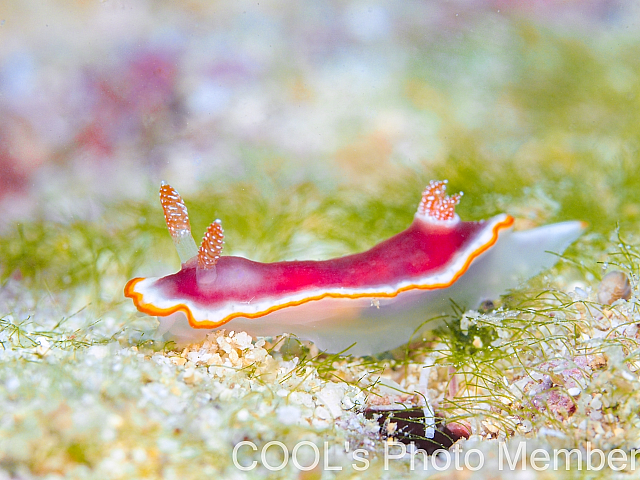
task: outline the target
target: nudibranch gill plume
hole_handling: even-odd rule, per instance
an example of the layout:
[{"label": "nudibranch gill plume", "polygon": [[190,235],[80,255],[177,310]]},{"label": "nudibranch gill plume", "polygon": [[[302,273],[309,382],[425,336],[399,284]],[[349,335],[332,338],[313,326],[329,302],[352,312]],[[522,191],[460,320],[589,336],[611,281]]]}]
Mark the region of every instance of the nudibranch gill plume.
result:
[{"label": "nudibranch gill plume", "polygon": [[225,235],[218,219],[209,226],[199,248],[192,237],[187,209],[180,195],[170,186],[163,183],[159,192],[166,222],[182,263],[181,271],[161,278],[134,278],[126,284],[125,293],[141,312],[158,316],[160,333],[180,344],[198,341],[213,329],[226,325],[236,331],[243,330],[255,336],[274,336],[288,332],[314,342],[321,350],[359,355],[379,353],[402,345],[431,318],[451,313],[453,304],[474,309],[483,301],[493,299],[556,262],[557,258],[552,252],[560,253],[581,234],[586,225],[579,221],[562,222],[523,231],[513,231],[514,217],[502,213],[488,220],[465,222],[454,212],[462,194],[446,196],[446,181],[431,181],[424,191],[413,221],[407,229],[364,252],[322,261],[309,260],[262,263],[236,256],[221,256]]}]

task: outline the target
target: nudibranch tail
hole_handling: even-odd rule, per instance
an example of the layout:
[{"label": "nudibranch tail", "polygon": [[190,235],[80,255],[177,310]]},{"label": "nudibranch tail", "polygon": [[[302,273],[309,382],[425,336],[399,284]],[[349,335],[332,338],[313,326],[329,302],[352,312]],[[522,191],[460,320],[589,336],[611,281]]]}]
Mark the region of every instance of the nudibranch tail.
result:
[{"label": "nudibranch tail", "polygon": [[183,264],[198,254],[198,249],[192,235],[187,209],[181,197],[175,189],[166,183],[162,182],[159,193],[161,203],[164,213],[165,221],[181,261]]},{"label": "nudibranch tail", "polygon": [[421,217],[430,220],[443,221],[460,220],[455,211],[455,207],[461,200],[462,192],[449,196],[446,195],[446,188],[447,180],[439,181],[432,180],[422,193],[422,198],[418,208],[417,214]]}]

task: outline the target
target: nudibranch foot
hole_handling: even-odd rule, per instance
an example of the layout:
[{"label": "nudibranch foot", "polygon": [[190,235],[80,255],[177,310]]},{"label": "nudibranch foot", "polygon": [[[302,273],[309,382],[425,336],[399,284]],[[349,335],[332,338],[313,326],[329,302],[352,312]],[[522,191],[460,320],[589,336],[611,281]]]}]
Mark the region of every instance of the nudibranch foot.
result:
[{"label": "nudibranch foot", "polygon": [[[578,221],[565,222],[517,232],[513,231],[514,218],[504,213],[480,222],[463,222],[453,210],[461,195],[446,196],[446,182],[431,182],[425,191],[412,224],[405,230],[364,252],[324,261],[309,260],[269,263],[265,264],[234,256],[221,256],[223,234],[220,222],[214,222],[207,231],[195,260],[184,261],[180,272],[161,278],[137,278],[128,282],[125,291],[140,311],[161,317],[161,333],[180,344],[202,340],[208,332],[228,323],[235,330],[243,330],[255,336],[274,336],[287,332],[314,342],[318,348],[330,352],[339,352],[351,346],[347,354],[368,355],[392,349],[406,343],[419,328],[433,328],[437,323],[429,320],[452,313],[452,302],[465,308],[476,308],[482,301],[494,299],[557,261],[557,256],[550,252],[560,253],[582,233],[586,225]],[[180,215],[166,217],[170,233],[188,215],[178,208]],[[177,196],[177,192],[171,196],[178,206]]]},{"label": "nudibranch foot", "polygon": [[208,333],[212,332],[215,329],[195,329],[191,327],[185,314],[181,312],[177,312],[167,316],[158,316],[159,325],[155,335],[162,337],[166,340],[175,342],[179,346],[184,346],[195,343],[199,343],[205,339]]}]

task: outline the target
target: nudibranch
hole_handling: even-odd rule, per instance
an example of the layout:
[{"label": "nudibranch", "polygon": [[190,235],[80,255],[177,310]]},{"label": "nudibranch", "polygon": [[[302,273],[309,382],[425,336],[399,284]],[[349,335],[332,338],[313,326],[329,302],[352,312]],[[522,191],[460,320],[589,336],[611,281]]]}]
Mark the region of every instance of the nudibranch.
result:
[{"label": "nudibranch", "polygon": [[219,219],[209,225],[199,248],[193,239],[186,207],[180,195],[170,186],[163,183],[159,192],[166,223],[182,263],[181,271],[161,278],[133,278],[125,286],[125,296],[131,298],[140,312],[158,316],[160,333],[180,344],[198,341],[213,329],[223,326],[238,331],[243,330],[255,336],[274,336],[288,332],[314,342],[321,350],[359,355],[378,353],[400,346],[431,319],[452,312],[452,304],[475,309],[482,301],[493,299],[556,262],[555,252],[560,253],[582,233],[586,225],[579,221],[569,221],[522,231],[513,231],[514,217],[502,213],[488,220],[465,222],[454,212],[462,194],[446,196],[446,181],[431,181],[424,191],[413,221],[407,229],[364,252],[322,261],[307,260],[261,263],[237,256],[222,256],[224,233]]}]

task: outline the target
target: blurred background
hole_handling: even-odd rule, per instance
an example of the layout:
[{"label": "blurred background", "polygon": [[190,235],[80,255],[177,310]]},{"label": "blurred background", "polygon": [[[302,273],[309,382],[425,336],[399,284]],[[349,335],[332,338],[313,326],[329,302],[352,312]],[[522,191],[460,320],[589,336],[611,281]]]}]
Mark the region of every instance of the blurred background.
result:
[{"label": "blurred background", "polygon": [[430,166],[455,166],[471,157],[494,167],[503,163],[529,168],[544,162],[545,168],[563,174],[593,162],[611,169],[623,158],[636,159],[640,114],[640,9],[637,2],[609,0],[567,1],[505,1],[493,0],[437,1],[331,0],[187,1],[143,0],[64,1],[8,0],[0,6],[0,227],[34,215],[50,219],[95,217],[104,202],[124,198],[139,199],[155,190],[161,179],[169,180],[183,195],[237,181],[261,182],[266,175],[287,186],[308,180],[327,188],[352,183],[364,189],[397,174],[412,172],[421,177]]}]

